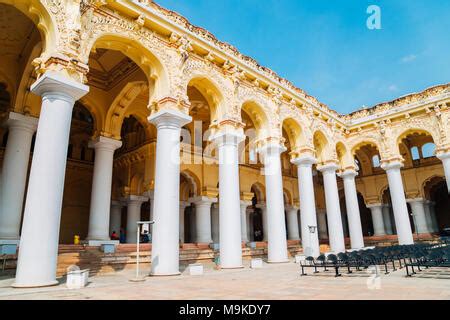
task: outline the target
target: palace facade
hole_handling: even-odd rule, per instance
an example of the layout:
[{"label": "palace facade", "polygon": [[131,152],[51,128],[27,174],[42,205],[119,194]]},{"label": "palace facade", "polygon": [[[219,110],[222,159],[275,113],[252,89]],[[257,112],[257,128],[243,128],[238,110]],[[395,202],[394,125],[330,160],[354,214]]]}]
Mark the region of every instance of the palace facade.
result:
[{"label": "palace facade", "polygon": [[332,252],[362,248],[370,237],[395,237],[400,244],[412,244],[415,235],[432,235],[449,226],[450,148],[450,84],[440,85],[346,115],[341,115],[230,45],[219,41],[206,30],[192,25],[184,18],[148,0],[0,1],[0,109],[3,126],[1,130],[0,248],[19,246],[15,287],[55,285],[58,244],[71,244],[76,234],[93,246],[109,243],[111,233],[123,229],[127,243],[136,242],[137,220],[155,220],[151,234],[151,275],[179,275],[180,243],[219,244],[221,268],[241,268],[243,243],[267,242],[267,260],[274,263],[288,261],[287,240],[300,240],[305,254],[317,256],[320,250],[319,243],[328,242]]}]

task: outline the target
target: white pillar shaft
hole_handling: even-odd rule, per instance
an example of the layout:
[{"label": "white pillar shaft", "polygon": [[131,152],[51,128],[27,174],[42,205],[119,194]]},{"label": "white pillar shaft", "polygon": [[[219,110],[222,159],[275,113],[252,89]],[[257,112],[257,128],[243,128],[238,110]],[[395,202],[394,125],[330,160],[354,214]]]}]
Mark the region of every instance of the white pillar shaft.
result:
[{"label": "white pillar shaft", "polygon": [[427,233],[432,232],[428,230],[427,225],[426,217],[424,207],[424,201],[422,200],[417,199],[412,201],[411,200],[410,204],[412,212],[417,233]]},{"label": "white pillar shaft", "polygon": [[219,223],[219,206],[216,204],[215,203],[212,207],[211,212],[211,230],[213,243],[219,243],[219,235],[220,233],[219,228],[220,230]]},{"label": "white pillar shaft", "polygon": [[222,268],[238,268],[242,267],[241,225],[240,208],[240,201],[238,157],[238,144],[237,137],[231,135],[229,136],[226,135],[221,137],[218,145],[219,161],[219,199],[220,203],[219,210],[219,227],[220,249],[220,263]]},{"label": "white pillar shaft", "polygon": [[99,137],[93,144],[95,148],[95,157],[93,175],[93,179],[91,195],[90,210],[88,234],[87,239],[90,240],[109,240],[109,227],[110,217],[111,195],[114,151],[121,145],[120,141],[115,140],[103,137]]},{"label": "white pillar shaft", "polygon": [[243,242],[247,242],[249,241],[248,234],[247,215],[247,208],[251,203],[243,201],[245,202],[242,202],[241,200],[240,210],[241,208],[241,238]]},{"label": "white pillar shaft", "polygon": [[185,221],[185,210],[188,205],[188,204],[184,202],[180,202],[179,213],[179,237],[180,243],[184,243],[185,241],[185,227],[184,229]]},{"label": "white pillar shaft", "polygon": [[320,239],[328,239],[327,223],[326,218],[326,211],[322,211],[317,213],[318,226]]},{"label": "white pillar shaft", "polygon": [[295,208],[289,208],[287,212],[287,216],[288,234],[288,239],[291,240],[299,240],[299,233],[298,224],[297,211],[299,211]]},{"label": "white pillar shaft", "polygon": [[384,225],[386,234],[391,235],[393,234],[393,230],[392,225],[390,214],[390,209],[389,205],[384,204],[382,208]]},{"label": "white pillar shaft", "polygon": [[[320,255],[319,236],[319,232],[318,228],[315,203],[314,186],[312,172],[312,164],[316,161],[312,158],[305,157],[305,158],[293,161],[297,166],[300,203],[301,236],[304,254],[316,257]],[[316,228],[315,232],[311,233],[310,228],[311,226]]]},{"label": "white pillar shaft", "polygon": [[267,206],[265,205],[261,207],[260,206],[261,211],[261,215],[263,231],[262,233],[263,237],[263,241],[267,241],[268,239],[268,232],[267,215]]},{"label": "white pillar shaft", "polygon": [[431,218],[433,223],[433,227],[435,231],[435,232],[439,232],[439,224],[436,215],[435,207],[435,203],[430,203],[430,210]]},{"label": "white pillar shaft", "polygon": [[247,211],[246,216],[247,235],[248,242],[249,241],[254,241],[253,232],[253,225],[252,216],[251,218],[252,211]]},{"label": "white pillar shaft", "polygon": [[[29,160],[32,137],[36,128],[37,119],[32,118],[34,121],[9,120],[9,134],[3,161],[3,164],[1,184],[6,187],[1,190],[0,209],[0,239],[19,239],[20,228],[22,213],[25,188],[28,171]],[[18,117],[31,118],[20,115]]]},{"label": "white pillar shaft", "polygon": [[350,238],[351,242],[351,249],[359,249],[364,247],[364,242],[358,201],[356,188],[355,181],[355,177],[356,173],[349,172],[345,173],[344,171],[343,177],[345,197]]},{"label": "white pillar shaft", "polygon": [[408,213],[404,192],[401,174],[399,165],[395,167],[389,168],[386,171],[388,179],[389,186],[391,198],[395,221],[395,224],[399,241],[401,245],[413,243],[413,237],[410,223]]},{"label": "white pillar shaft", "polygon": [[139,200],[128,200],[127,205],[127,219],[126,238],[126,242],[132,244],[137,243],[136,232],[137,234],[137,222],[140,221],[141,217],[141,206],[143,201]]},{"label": "white pillar shaft", "polygon": [[199,243],[212,243],[211,230],[211,202],[206,201],[204,202],[199,202],[195,203],[196,229],[197,233],[196,242]]},{"label": "white pillar shaft", "polygon": [[118,234],[120,233],[121,225],[121,220],[122,204],[120,203],[114,203],[114,201],[111,205],[110,218],[110,234],[114,231]]},{"label": "white pillar shaft", "polygon": [[329,239],[332,252],[341,252],[345,251],[345,245],[342,222],[338,190],[336,178],[335,169],[327,169],[322,171],[324,184],[326,204],[328,223]]},{"label": "white pillar shaft", "polygon": [[424,206],[425,216],[427,224],[427,228],[430,232],[434,232],[436,231],[434,227],[432,218],[430,209],[430,205],[429,201],[425,201],[427,202],[424,202]]},{"label": "white pillar shaft", "polygon": [[374,235],[376,236],[380,236],[385,235],[385,229],[383,219],[382,204],[379,204],[370,206],[369,207],[371,210],[372,219],[374,231]]},{"label": "white pillar shaft", "polygon": [[180,171],[180,138],[181,126],[191,121],[191,118],[176,111],[168,110],[166,111],[161,111],[149,117],[149,121],[155,123],[157,127],[157,137],[155,175],[154,206],[153,205],[154,223],[153,227],[151,275],[174,275],[179,274],[179,193]]},{"label": "white pillar shaft", "polygon": [[[17,267],[16,280],[13,286],[20,287],[56,285],[56,273],[60,223],[69,136],[74,101],[83,95],[88,91],[88,87],[60,76],[46,73],[30,88],[33,92],[42,96],[42,102],[28,186]],[[3,189],[8,186],[3,185]]]},{"label": "white pillar shaft", "polygon": [[268,262],[284,262],[288,261],[287,252],[287,246],[284,203],[283,190],[283,186],[281,172],[280,152],[279,147],[275,147],[273,151],[270,145],[264,152],[264,170],[266,186],[267,223],[268,258]]}]

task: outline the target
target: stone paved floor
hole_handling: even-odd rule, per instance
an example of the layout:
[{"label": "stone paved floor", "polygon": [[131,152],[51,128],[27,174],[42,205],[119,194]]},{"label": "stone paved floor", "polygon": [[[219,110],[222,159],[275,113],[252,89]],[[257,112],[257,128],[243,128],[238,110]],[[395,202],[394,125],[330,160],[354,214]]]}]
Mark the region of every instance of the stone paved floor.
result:
[{"label": "stone paved floor", "polygon": [[[134,276],[134,269],[128,269],[115,273],[90,277],[90,284],[84,289],[71,290],[67,288],[64,283],[54,287],[27,289],[14,289],[8,286],[13,282],[12,275],[6,275],[0,276],[0,300],[15,299],[173,299],[190,299],[194,300],[221,299],[308,299],[316,300],[327,299],[431,299],[436,300],[443,299],[450,300],[450,271],[437,269],[425,271],[418,276],[411,278],[406,278],[404,269],[385,275],[381,272],[378,289],[377,284],[367,272],[362,272],[335,278],[333,272],[314,274],[303,277],[299,277],[299,266],[292,262],[284,264],[264,264],[263,269],[250,269],[247,261],[244,269],[230,270],[215,270],[212,263],[205,265],[205,273],[201,276],[190,276],[185,269],[182,275],[177,277],[147,277],[145,282],[129,282]],[[143,273],[148,270],[148,266],[144,266]]]}]

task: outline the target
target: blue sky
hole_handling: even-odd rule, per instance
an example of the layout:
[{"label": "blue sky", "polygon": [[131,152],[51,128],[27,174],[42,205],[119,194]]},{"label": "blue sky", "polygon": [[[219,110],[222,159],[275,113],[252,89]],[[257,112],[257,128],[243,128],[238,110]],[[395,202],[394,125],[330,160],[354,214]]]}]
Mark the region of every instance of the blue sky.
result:
[{"label": "blue sky", "polygon": [[[235,46],[244,54],[252,57],[339,112],[348,113],[364,106],[369,106],[438,84],[450,82],[450,1],[446,0],[249,0],[155,0],[158,4],[183,15],[193,23],[210,31],[219,39]],[[366,27],[367,7],[374,4],[381,8],[381,30],[370,30]]]}]

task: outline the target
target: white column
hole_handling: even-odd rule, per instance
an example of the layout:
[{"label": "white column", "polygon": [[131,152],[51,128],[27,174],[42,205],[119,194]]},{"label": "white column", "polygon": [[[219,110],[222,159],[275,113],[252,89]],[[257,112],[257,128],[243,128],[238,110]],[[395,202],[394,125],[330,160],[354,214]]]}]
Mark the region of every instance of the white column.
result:
[{"label": "white column", "polygon": [[185,201],[180,201],[179,212],[179,239],[180,243],[184,243],[185,242],[184,225],[185,210],[190,204],[189,202]]},{"label": "white column", "polygon": [[341,252],[345,251],[345,246],[342,222],[339,198],[336,177],[336,171],[338,168],[337,164],[330,164],[324,165],[317,169],[322,172],[324,184],[326,205],[330,243],[331,250],[334,252]]},{"label": "white column", "polygon": [[439,232],[439,224],[436,215],[435,207],[436,203],[432,201],[430,201],[430,212],[433,225],[435,232]]},{"label": "white column", "polygon": [[265,202],[261,202],[257,204],[256,207],[257,208],[261,210],[261,214],[263,231],[263,241],[267,241],[268,230],[267,221],[267,207]]},{"label": "white column", "polygon": [[8,139],[4,155],[1,181],[1,185],[6,186],[1,190],[0,209],[0,240],[18,240],[19,238],[25,188],[28,171],[29,160],[32,137],[37,127],[38,119],[11,112],[7,121],[6,125],[9,129]]},{"label": "white column", "polygon": [[264,165],[264,171],[266,186],[267,223],[268,258],[268,262],[277,263],[288,261],[286,232],[283,187],[281,171],[281,167],[280,154],[286,150],[286,148],[278,144],[271,144],[269,143],[258,150],[262,157],[262,161]]},{"label": "white column", "polygon": [[93,179],[91,195],[90,209],[89,224],[87,240],[110,240],[109,231],[111,196],[114,151],[122,146],[122,142],[117,140],[101,136],[100,136],[89,143],[91,148],[95,148],[95,157],[93,173]]},{"label": "white column", "polygon": [[[316,214],[314,187],[312,171],[312,165],[316,163],[315,157],[305,155],[290,161],[294,164],[297,165],[300,205],[301,235],[304,254],[316,257],[320,255],[319,237],[319,233]],[[313,228],[315,232],[312,234]]]},{"label": "white column", "polygon": [[298,209],[297,207],[288,207],[286,208],[287,212],[287,219],[288,235],[288,239],[291,240],[299,240],[300,238],[299,234],[298,221],[297,215]]},{"label": "white column", "polygon": [[328,239],[328,233],[326,217],[326,210],[322,209],[318,209],[317,212],[317,219],[318,223],[319,235],[320,239]]},{"label": "white column", "polygon": [[242,268],[242,262],[241,226],[240,207],[239,167],[238,150],[238,144],[245,138],[241,132],[220,132],[213,138],[218,147],[219,161],[219,202],[220,200],[219,212],[220,262],[221,268]]},{"label": "white column", "polygon": [[371,211],[374,233],[375,236],[380,236],[385,235],[385,229],[383,219],[383,211],[382,213],[383,204],[379,203],[375,203],[377,204],[370,204],[366,206],[368,207]]},{"label": "white column", "polygon": [[358,173],[354,170],[346,170],[340,175],[343,180],[344,186],[345,197],[350,239],[351,241],[351,249],[359,249],[364,247],[364,242],[361,222],[360,215],[359,205],[358,201],[356,188],[355,179]]},{"label": "white column", "polygon": [[412,210],[413,220],[415,224],[416,230],[416,232],[420,234],[423,233],[430,233],[431,231],[432,230],[428,230],[427,225],[426,216],[424,206],[424,201],[421,197],[416,199],[408,199],[407,201],[410,205]]},{"label": "white column", "polygon": [[414,243],[408,213],[400,169],[403,165],[398,161],[387,164],[382,164],[382,168],[386,171],[388,179],[392,205],[394,214],[395,222],[399,243],[401,245]]},{"label": "white column", "polygon": [[241,237],[242,241],[246,243],[249,242],[248,233],[247,216],[248,216],[247,212],[247,208],[252,205],[252,202],[250,201],[245,201],[241,200],[240,202],[241,216]]},{"label": "white column", "polygon": [[450,152],[446,152],[448,153],[441,153],[436,155],[438,159],[439,159],[442,161],[447,185],[448,191],[450,194]]},{"label": "white column", "polygon": [[435,232],[431,215],[430,208],[430,202],[429,200],[425,200],[424,203],[424,209],[427,226],[427,229],[431,232]]},{"label": "white column", "polygon": [[137,239],[136,240],[137,226],[137,222],[141,220],[141,204],[149,200],[147,197],[131,195],[126,199],[127,207],[127,216],[126,239],[126,243],[136,243]]},{"label": "white column", "polygon": [[393,230],[392,225],[390,214],[390,206],[387,204],[383,204],[382,209],[383,214],[383,218],[385,229],[386,234],[391,235],[393,234]]},{"label": "white column", "polygon": [[154,203],[153,208],[154,219],[152,243],[152,248],[151,275],[175,275],[180,274],[179,269],[179,191],[180,169],[180,137],[181,127],[192,120],[190,117],[178,111],[172,110],[162,110],[153,114],[148,118],[149,122],[154,123],[157,128],[157,140],[156,153]]},{"label": "white column", "polygon": [[251,207],[247,207],[246,215],[247,227],[247,237],[250,242],[254,241],[254,229],[252,215],[254,213],[254,209]]},{"label": "white column", "polygon": [[114,231],[118,234],[120,233],[121,225],[121,216],[123,204],[121,201],[113,201],[111,202],[110,221],[110,234]]},{"label": "white column", "polygon": [[209,198],[204,196],[200,196],[198,197],[189,199],[189,201],[195,204],[196,231],[196,243],[212,243],[211,222],[211,205],[217,202],[217,199],[213,198]]},{"label": "white column", "polygon": [[[31,92],[42,96],[42,102],[29,180],[22,229],[16,276],[14,287],[30,287],[45,286],[57,284],[56,277],[57,258],[61,212],[69,136],[74,102],[87,93],[89,88],[82,84],[53,72],[45,72],[31,87]],[[2,189],[7,188],[3,184]]]},{"label": "white column", "polygon": [[213,243],[214,243],[218,244],[220,240],[220,235],[219,216],[219,203],[215,203],[212,205],[211,214],[211,226]]}]

